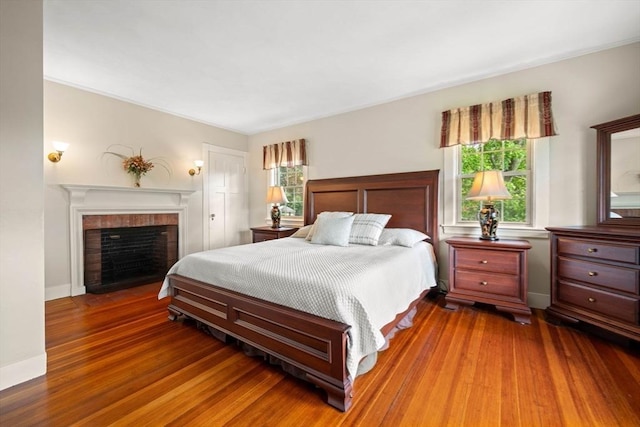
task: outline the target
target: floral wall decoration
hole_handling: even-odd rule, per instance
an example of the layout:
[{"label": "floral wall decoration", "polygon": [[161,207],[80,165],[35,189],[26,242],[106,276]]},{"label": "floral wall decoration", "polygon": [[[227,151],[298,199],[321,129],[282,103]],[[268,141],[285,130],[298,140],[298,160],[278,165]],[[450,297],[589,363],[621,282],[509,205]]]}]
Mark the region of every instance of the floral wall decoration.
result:
[{"label": "floral wall decoration", "polygon": [[[124,170],[134,178],[134,187],[141,187],[140,178],[153,169],[156,165],[162,167],[171,176],[171,169],[165,160],[159,157],[147,159],[144,159],[141,147],[137,155],[132,147],[116,144],[109,146],[103,154],[108,154],[116,156],[122,159],[122,165]],[[131,153],[128,155],[115,151],[111,151],[113,147],[121,147]]]}]

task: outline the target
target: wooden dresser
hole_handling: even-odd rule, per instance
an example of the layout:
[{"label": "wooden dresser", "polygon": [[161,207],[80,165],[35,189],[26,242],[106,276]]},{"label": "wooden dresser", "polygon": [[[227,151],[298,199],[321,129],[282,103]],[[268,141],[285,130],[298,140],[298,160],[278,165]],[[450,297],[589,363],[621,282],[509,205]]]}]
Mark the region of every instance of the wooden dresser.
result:
[{"label": "wooden dresser", "polygon": [[632,227],[623,228],[582,226],[561,228],[551,227],[546,229],[551,232],[551,304],[547,309],[547,313],[563,320],[575,323],[584,322],[635,340],[640,340],[640,230]]},{"label": "wooden dresser", "polygon": [[470,305],[476,302],[495,305],[497,310],[510,313],[516,321],[525,324],[530,324],[531,311],[527,304],[527,252],[531,247],[528,241],[520,240],[509,240],[489,241],[466,237],[458,237],[445,240],[449,246],[449,289],[445,298],[446,308],[456,310],[460,304]]}]

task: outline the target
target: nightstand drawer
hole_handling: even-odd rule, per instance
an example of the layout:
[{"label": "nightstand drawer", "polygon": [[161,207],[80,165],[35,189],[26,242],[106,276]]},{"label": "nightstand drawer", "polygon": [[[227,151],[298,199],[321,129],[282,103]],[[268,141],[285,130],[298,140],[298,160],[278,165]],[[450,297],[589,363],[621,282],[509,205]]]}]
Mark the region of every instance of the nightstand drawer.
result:
[{"label": "nightstand drawer", "polygon": [[491,272],[498,272],[507,274],[520,275],[520,265],[519,258],[520,254],[516,252],[500,251],[493,251],[469,249],[456,249],[455,256],[455,268],[458,269],[460,268]]},{"label": "nightstand drawer", "polygon": [[597,241],[588,241],[576,239],[558,238],[557,249],[559,254],[575,255],[597,259],[617,261],[636,265],[640,263],[640,248],[636,246],[608,243],[604,243]]},{"label": "nightstand drawer", "polygon": [[262,226],[260,227],[252,227],[251,229],[253,236],[253,243],[255,243],[288,237],[294,234],[299,228],[289,227],[274,228],[266,226]]},{"label": "nightstand drawer", "polygon": [[498,295],[514,297],[520,297],[519,292],[520,277],[514,275],[498,274],[456,270],[455,273],[455,289],[458,291],[462,290],[486,293],[494,295]]},{"label": "nightstand drawer", "polygon": [[278,239],[278,235],[274,233],[270,233],[258,232],[254,231],[253,234],[253,242],[260,242],[270,240]]},{"label": "nightstand drawer", "polygon": [[557,291],[557,299],[562,302],[568,303],[608,317],[613,317],[626,322],[637,324],[638,318],[639,300],[635,298],[631,298],[570,283],[561,282],[558,286]]},{"label": "nightstand drawer", "polygon": [[640,270],[626,268],[592,262],[560,257],[558,259],[558,277],[580,281],[630,293],[638,294],[638,285]]}]

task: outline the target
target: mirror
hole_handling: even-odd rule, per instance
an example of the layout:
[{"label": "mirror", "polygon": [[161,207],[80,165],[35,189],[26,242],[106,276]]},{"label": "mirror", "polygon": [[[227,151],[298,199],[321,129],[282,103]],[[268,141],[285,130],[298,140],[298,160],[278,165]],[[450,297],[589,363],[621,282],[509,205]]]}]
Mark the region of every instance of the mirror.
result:
[{"label": "mirror", "polygon": [[598,204],[597,209],[597,215],[598,225],[615,226],[640,226],[640,114],[593,126],[597,131]]}]

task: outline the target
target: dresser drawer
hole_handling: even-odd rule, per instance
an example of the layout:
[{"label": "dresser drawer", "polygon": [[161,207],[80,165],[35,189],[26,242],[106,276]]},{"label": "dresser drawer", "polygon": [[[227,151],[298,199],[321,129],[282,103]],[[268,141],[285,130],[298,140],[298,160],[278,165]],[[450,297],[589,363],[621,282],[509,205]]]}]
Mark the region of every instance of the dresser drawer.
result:
[{"label": "dresser drawer", "polygon": [[562,278],[576,280],[609,288],[634,294],[638,294],[638,286],[640,270],[621,267],[594,262],[584,261],[562,257],[558,257],[558,276]]},{"label": "dresser drawer", "polygon": [[621,262],[638,265],[640,262],[640,248],[637,246],[609,243],[605,243],[594,240],[589,241],[576,239],[564,238],[558,238],[558,254],[575,255],[597,259]]},{"label": "dresser drawer", "polygon": [[519,267],[520,269],[519,253],[506,251],[492,251],[468,249],[457,249],[455,252],[455,269],[460,268],[491,272],[498,272],[508,274],[516,275],[520,274]]},{"label": "dresser drawer", "polygon": [[568,303],[608,317],[612,317],[629,323],[638,324],[638,319],[639,299],[628,297],[582,286],[563,282],[560,282],[557,288],[557,299],[562,302]]},{"label": "dresser drawer", "polygon": [[455,270],[455,287],[456,291],[464,290],[496,295],[500,295],[519,298],[519,277],[513,275],[485,273],[472,271]]}]

